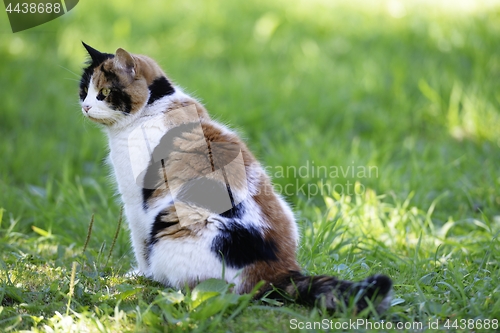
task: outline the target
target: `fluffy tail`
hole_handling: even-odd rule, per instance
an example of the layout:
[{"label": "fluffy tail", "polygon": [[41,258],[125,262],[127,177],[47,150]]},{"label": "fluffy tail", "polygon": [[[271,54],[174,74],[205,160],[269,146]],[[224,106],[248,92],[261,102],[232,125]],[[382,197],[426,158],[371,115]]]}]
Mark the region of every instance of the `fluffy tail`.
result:
[{"label": "fluffy tail", "polygon": [[[306,276],[296,271],[291,271],[289,275],[278,282],[272,284],[274,290],[267,296],[273,298],[290,297],[294,300],[299,303],[310,305],[318,305],[322,303],[331,311],[354,306],[354,311],[357,313],[368,307],[369,301],[374,307],[378,314],[382,313],[390,306],[392,282],[391,279],[383,275],[375,275],[358,282],[344,281],[331,276]],[[285,295],[281,294],[284,290]]]}]

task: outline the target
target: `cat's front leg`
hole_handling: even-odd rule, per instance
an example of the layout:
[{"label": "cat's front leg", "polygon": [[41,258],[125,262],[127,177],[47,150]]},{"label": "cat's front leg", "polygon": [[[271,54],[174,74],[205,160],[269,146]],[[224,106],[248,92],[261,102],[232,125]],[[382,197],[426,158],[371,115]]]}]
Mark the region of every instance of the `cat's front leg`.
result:
[{"label": "cat's front leg", "polygon": [[151,275],[149,266],[148,259],[147,239],[143,239],[142,237],[138,237],[136,234],[132,233],[131,235],[131,239],[135,257],[137,266],[132,271],[133,274],[138,275],[145,276],[149,277]]},{"label": "cat's front leg", "polygon": [[135,275],[151,276],[149,261],[149,251],[148,247],[149,233],[149,228],[143,223],[146,221],[141,221],[140,217],[133,216],[132,214],[127,214],[127,218],[130,230],[130,237],[136,261],[136,267],[130,272]]}]

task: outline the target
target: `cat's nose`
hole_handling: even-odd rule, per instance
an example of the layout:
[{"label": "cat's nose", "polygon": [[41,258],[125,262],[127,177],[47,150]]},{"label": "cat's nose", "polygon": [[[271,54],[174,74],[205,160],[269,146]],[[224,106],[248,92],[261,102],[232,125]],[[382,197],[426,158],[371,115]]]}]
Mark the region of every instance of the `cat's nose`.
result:
[{"label": "cat's nose", "polygon": [[87,105],[83,105],[82,108],[84,111],[88,113],[89,111],[92,107],[92,106]]}]

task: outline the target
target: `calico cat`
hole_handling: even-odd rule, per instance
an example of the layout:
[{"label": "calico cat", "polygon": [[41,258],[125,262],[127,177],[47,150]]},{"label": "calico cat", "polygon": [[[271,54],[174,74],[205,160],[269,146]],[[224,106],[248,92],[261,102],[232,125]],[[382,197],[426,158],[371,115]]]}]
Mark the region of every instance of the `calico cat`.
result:
[{"label": "calico cat", "polygon": [[342,281],[330,276],[307,276],[302,274],[296,259],[296,251],[299,237],[297,226],[290,208],[280,196],[274,192],[271,182],[261,166],[235,132],[211,119],[203,106],[172,83],[155,61],[145,56],[132,54],[120,48],[114,54],[102,53],[83,43],[91,58],[83,72],[80,84],[80,101],[84,116],[95,122],[103,125],[109,140],[110,158],[129,225],[138,273],[175,288],[192,287],[202,280],[221,277],[234,285],[234,292],[247,294],[261,281],[266,281],[258,295],[278,296],[282,293],[299,302],[314,305],[320,301],[329,309],[334,310],[350,304],[359,312],[371,302],[379,314],[389,307],[392,282],[387,276],[376,275],[359,282]]}]

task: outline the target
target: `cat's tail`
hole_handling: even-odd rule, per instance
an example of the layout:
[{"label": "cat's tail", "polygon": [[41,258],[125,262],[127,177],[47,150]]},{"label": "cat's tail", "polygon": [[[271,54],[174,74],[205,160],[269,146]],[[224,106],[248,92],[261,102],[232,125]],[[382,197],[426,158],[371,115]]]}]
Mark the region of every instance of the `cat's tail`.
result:
[{"label": "cat's tail", "polygon": [[328,310],[335,311],[343,308],[347,309],[352,308],[356,314],[366,308],[371,304],[379,315],[390,307],[392,282],[389,277],[382,275],[375,275],[358,282],[340,280],[331,276],[307,276],[295,271],[290,271],[288,275],[276,283],[272,283],[272,291],[267,293],[267,297],[278,298],[290,298],[299,303],[311,305],[319,305],[323,304]]}]

